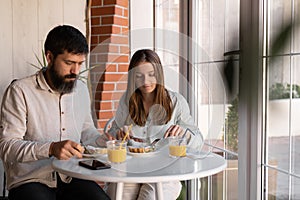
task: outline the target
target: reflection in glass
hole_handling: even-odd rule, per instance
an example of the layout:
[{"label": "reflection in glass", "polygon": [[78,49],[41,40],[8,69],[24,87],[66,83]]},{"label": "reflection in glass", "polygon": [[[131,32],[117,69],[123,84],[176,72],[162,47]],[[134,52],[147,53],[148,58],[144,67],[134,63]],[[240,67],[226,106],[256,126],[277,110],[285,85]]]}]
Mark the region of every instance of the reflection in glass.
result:
[{"label": "reflection in glass", "polygon": [[[290,199],[288,198],[289,190],[289,175],[288,175],[277,170],[275,170],[271,168],[267,169],[267,180],[266,185],[268,193],[267,194],[269,200],[284,199]],[[276,163],[275,161],[274,165]]]},{"label": "reflection in glass", "polygon": [[292,184],[291,182],[292,187],[291,192],[291,199],[296,200],[296,199],[300,199],[300,189],[299,191],[300,183],[300,178],[299,176],[297,177],[291,177],[291,180]]}]

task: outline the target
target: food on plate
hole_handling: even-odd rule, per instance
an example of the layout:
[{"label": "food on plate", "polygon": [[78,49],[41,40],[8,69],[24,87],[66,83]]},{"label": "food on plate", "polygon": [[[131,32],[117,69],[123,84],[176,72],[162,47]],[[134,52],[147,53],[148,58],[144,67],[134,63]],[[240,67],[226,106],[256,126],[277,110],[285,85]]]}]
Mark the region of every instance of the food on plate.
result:
[{"label": "food on plate", "polygon": [[154,151],[152,150],[154,149],[150,146],[142,147],[132,147],[128,146],[129,151],[135,153],[146,153]]},{"label": "food on plate", "polygon": [[153,152],[154,150],[153,146],[149,145],[148,143],[144,143],[133,141],[132,141],[128,143],[128,148],[129,152],[136,153],[146,153]]},{"label": "food on plate", "polygon": [[96,147],[88,145],[89,146],[85,146],[85,150],[84,153],[87,154],[107,154],[107,148]]}]

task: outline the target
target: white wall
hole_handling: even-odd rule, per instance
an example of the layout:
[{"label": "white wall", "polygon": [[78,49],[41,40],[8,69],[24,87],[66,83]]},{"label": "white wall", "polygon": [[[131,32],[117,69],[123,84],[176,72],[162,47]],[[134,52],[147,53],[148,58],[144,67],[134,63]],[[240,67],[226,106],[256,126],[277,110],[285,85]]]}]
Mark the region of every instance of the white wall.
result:
[{"label": "white wall", "polygon": [[38,64],[34,55],[36,53],[40,58],[43,45],[47,32],[56,25],[63,24],[71,24],[80,29],[85,35],[85,0],[53,0],[49,1],[41,0],[2,0],[0,3],[0,13],[2,13],[0,20],[1,29],[0,38],[1,49],[0,47],[1,62],[0,69],[2,73],[0,75],[0,101],[2,101],[2,97],[5,89],[13,79],[20,78],[32,74],[37,70],[28,64],[31,63]]},{"label": "white wall", "polygon": [[[1,28],[0,35],[0,42],[1,46],[0,51],[1,58],[0,71],[0,102],[6,88],[13,79],[19,78],[30,75],[37,70],[28,64],[30,63],[38,64],[34,54],[36,53],[40,58],[44,42],[47,32],[55,26],[61,24],[71,24],[78,28],[85,34],[85,0],[53,0],[49,1],[43,0],[0,0],[0,14],[1,12],[0,23]],[[2,196],[3,180],[3,169],[0,163],[0,191]]]}]

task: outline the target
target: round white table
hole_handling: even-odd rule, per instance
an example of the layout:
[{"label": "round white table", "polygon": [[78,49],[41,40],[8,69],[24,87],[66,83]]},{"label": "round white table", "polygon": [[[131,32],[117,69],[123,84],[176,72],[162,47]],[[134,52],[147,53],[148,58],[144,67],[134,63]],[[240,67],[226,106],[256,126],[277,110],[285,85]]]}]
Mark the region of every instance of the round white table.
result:
[{"label": "round white table", "polygon": [[[134,156],[128,155],[126,162],[119,164],[110,164],[113,166],[109,169],[97,170],[90,170],[78,165],[78,161],[86,159],[92,159],[90,158],[85,158],[81,159],[73,158],[69,160],[54,160],[52,164],[54,170],[65,175],[82,179],[107,182],[116,182],[117,184],[116,199],[122,199],[123,187],[124,183],[156,183],[158,199],[163,199],[162,182],[178,180],[180,181],[185,180],[190,180],[209,176],[220,172],[226,168],[227,164],[224,158],[214,153],[201,153],[201,156],[197,155],[197,160],[195,157],[191,158],[190,156],[178,158],[173,158],[169,157],[167,149],[166,149],[156,153]],[[103,161],[107,161],[107,156],[100,156],[95,159]]]}]

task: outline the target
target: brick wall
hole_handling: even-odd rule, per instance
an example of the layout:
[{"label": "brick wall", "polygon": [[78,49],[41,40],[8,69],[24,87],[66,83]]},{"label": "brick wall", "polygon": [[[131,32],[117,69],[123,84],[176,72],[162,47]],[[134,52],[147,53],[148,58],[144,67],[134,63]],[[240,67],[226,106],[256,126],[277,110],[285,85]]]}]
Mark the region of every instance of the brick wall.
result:
[{"label": "brick wall", "polygon": [[90,62],[92,66],[96,65],[97,67],[92,70],[91,77],[92,89],[93,91],[95,107],[94,106],[99,128],[103,129],[107,120],[113,116],[116,110],[118,103],[118,101],[126,89],[127,77],[126,78],[129,59],[129,42],[128,29],[129,25],[128,12],[129,0],[93,0],[91,10],[91,53]]}]

